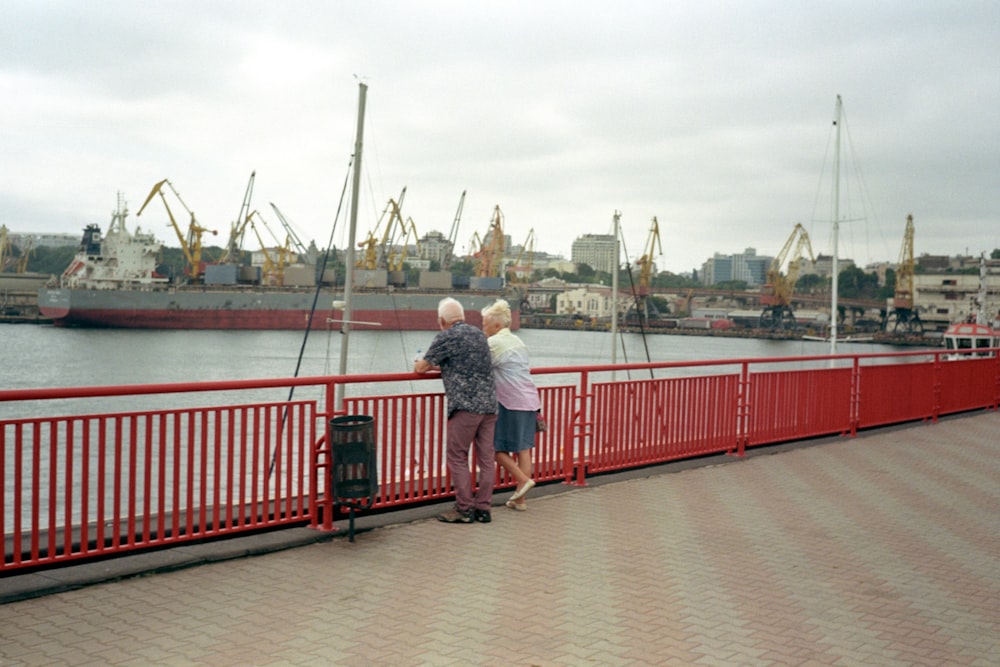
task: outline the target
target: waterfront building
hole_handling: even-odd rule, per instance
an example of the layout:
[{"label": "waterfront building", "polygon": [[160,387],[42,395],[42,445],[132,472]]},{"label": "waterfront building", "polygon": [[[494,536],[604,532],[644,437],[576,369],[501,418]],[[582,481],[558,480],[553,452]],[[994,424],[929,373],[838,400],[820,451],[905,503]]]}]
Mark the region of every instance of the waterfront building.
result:
[{"label": "waterfront building", "polygon": [[556,314],[573,315],[578,315],[590,318],[610,318],[615,309],[615,302],[610,288],[596,285],[586,285],[562,293],[557,296]]},{"label": "waterfront building", "polygon": [[[980,276],[978,271],[979,257],[942,258],[947,261],[918,262],[918,272],[914,276],[914,304],[926,330],[943,331],[949,324],[974,319],[979,311]],[[1000,260],[986,260],[986,302],[983,309],[989,324],[1000,318]],[[948,267],[943,270],[927,272],[923,269],[928,265]]]}]

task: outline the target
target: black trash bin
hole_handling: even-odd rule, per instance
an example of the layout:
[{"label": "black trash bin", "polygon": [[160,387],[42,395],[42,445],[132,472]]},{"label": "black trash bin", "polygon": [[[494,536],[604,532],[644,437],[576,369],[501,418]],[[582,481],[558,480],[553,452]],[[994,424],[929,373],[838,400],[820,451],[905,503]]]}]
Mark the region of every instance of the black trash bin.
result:
[{"label": "black trash bin", "polygon": [[349,508],[349,541],[354,542],[354,527],[355,511],[370,509],[378,492],[376,446],[373,416],[350,415],[333,418],[330,422],[330,436],[332,495],[335,505]]}]

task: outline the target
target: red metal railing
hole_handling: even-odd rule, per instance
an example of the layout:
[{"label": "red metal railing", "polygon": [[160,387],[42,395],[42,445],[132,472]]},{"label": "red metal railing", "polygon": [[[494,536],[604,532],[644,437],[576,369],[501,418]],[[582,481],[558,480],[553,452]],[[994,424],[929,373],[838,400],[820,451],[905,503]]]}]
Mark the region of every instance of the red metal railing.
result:
[{"label": "red metal railing", "polygon": [[[447,498],[453,494],[444,461],[445,401],[435,377],[399,374],[129,386],[0,391],[0,407],[23,406],[24,415],[0,420],[0,529],[6,542],[1,572],[294,524],[330,529],[337,517],[330,489],[328,421],[341,413],[374,416],[379,488],[372,509],[385,509]],[[1000,357],[977,357],[959,362],[943,361],[943,352],[923,352],[636,364],[535,369],[549,430],[539,435],[534,455],[536,481],[585,484],[588,475],[716,453],[742,454],[746,448],[915,420],[935,420],[943,414],[1000,406]],[[371,382],[385,388],[403,382],[429,388],[427,392],[349,397],[336,409],[337,386]],[[120,409],[109,412],[66,407],[91,398]],[[157,409],[129,410],[139,396],[157,396]],[[272,399],[270,393],[298,388],[307,398]],[[513,483],[498,470],[498,489]],[[163,405],[176,395],[177,408]],[[644,377],[618,379],[625,372]]]}]

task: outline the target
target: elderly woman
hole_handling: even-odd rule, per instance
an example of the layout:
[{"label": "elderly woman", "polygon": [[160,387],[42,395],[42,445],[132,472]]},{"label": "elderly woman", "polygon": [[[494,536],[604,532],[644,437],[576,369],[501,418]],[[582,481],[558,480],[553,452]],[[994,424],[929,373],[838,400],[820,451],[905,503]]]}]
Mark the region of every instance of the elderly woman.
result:
[{"label": "elderly woman", "polygon": [[524,497],[535,484],[532,478],[532,449],[535,443],[536,424],[540,401],[537,389],[530,376],[528,351],[523,342],[510,331],[511,310],[507,301],[501,299],[482,310],[483,328],[488,338],[499,409],[494,438],[495,459],[517,482],[517,489],[505,505],[509,508],[522,511],[528,509]]}]

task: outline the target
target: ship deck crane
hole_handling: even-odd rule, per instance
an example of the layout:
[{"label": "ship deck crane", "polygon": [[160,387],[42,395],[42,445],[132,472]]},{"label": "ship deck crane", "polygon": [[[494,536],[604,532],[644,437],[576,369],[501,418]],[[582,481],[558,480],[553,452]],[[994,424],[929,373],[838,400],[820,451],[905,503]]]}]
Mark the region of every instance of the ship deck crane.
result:
[{"label": "ship deck crane", "polygon": [[914,229],[912,213],[907,219],[896,277],[896,281],[892,311],[887,314],[885,321],[884,330],[896,333],[923,334],[924,328],[914,304]]},{"label": "ship deck crane", "polygon": [[[183,253],[188,263],[187,275],[192,282],[200,282],[202,273],[202,237],[204,233],[210,233],[216,235],[217,231],[201,226],[197,221],[194,214],[187,206],[173,185],[168,179],[164,179],[154,185],[136,216],[140,216],[153,197],[158,194],[163,202],[170,222],[178,238]],[[164,184],[168,186],[182,206],[189,215],[190,219],[186,236],[178,224],[163,192]]]},{"label": "ship deck crane", "polygon": [[[367,238],[357,243],[357,247],[364,249],[360,257],[355,264],[358,269],[374,270],[380,268],[387,268],[388,251],[397,223],[402,227],[404,223],[401,216],[401,205],[406,192],[406,186],[401,192],[398,202],[390,198],[374,230],[369,231]],[[382,226],[384,222],[384,231],[380,241],[376,233]]]},{"label": "ship deck crane", "polygon": [[[262,268],[266,284],[277,285],[282,285],[284,278],[284,268],[288,264],[291,253],[287,237],[284,245],[280,245],[280,242],[263,217],[255,210],[246,218],[260,245],[264,264]],[[259,220],[271,236],[275,242],[273,249],[269,249],[265,243],[253,219]],[[275,257],[271,256],[273,250]]]},{"label": "ship deck crane", "polygon": [[[815,261],[807,232],[801,223],[797,223],[782,249],[772,262],[767,272],[767,283],[762,287],[760,301],[763,309],[759,319],[759,327],[765,329],[775,329],[788,330],[795,329],[797,325],[791,306],[791,299],[799,273],[804,250],[808,252],[810,260]],[[785,274],[781,274],[781,268],[794,245],[795,250],[792,254]]]},{"label": "ship deck crane", "polygon": [[308,250],[303,243],[289,222],[286,218],[274,203],[269,204],[277,216],[280,223],[285,230],[289,240],[295,251],[304,262],[307,258]]},{"label": "ship deck crane", "polygon": [[251,213],[250,206],[251,196],[255,179],[255,170],[250,176],[245,195],[238,216],[231,226],[230,235],[227,245],[219,262],[224,263],[240,263],[240,256],[243,250],[243,241],[246,228],[250,220]]},{"label": "ship deck crane", "polygon": [[402,223],[403,230],[400,244],[394,244],[390,249],[387,264],[389,270],[395,272],[402,271],[408,252],[408,245],[411,238],[412,238],[419,255],[419,239],[417,230],[414,221],[408,217],[405,223]]}]

